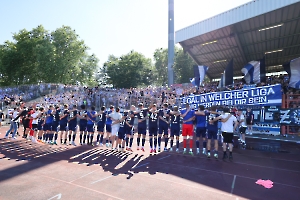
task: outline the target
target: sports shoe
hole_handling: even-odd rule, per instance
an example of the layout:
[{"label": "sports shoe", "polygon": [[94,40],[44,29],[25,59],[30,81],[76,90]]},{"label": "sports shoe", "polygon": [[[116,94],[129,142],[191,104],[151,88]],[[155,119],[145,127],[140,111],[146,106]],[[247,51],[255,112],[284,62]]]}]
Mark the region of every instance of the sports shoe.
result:
[{"label": "sports shoe", "polygon": [[202,154],[206,155],[206,149],[203,149]]},{"label": "sports shoe", "polygon": [[165,146],[164,150],[166,153],[168,151],[166,147]]},{"label": "sports shoe", "polygon": [[99,147],[103,147],[103,144],[102,143],[98,144],[101,146]]},{"label": "sports shoe", "polygon": [[161,152],[160,146],[158,149],[158,152]]},{"label": "sports shoe", "polygon": [[109,143],[106,143],[106,147],[108,148],[109,147]]},{"label": "sports shoe", "polygon": [[153,148],[153,153],[157,153],[155,148],[154,150]]},{"label": "sports shoe", "polygon": [[69,145],[72,145],[72,143],[73,142],[69,141]]},{"label": "sports shoe", "polygon": [[7,139],[10,137],[6,136],[3,138]]},{"label": "sports shoe", "polygon": [[231,155],[229,155],[229,160],[233,160],[233,156]]},{"label": "sports shoe", "polygon": [[99,142],[96,142],[96,145],[99,146]]},{"label": "sports shoe", "polygon": [[150,152],[150,154],[153,153],[153,149],[151,149]]},{"label": "sports shoe", "polygon": [[210,158],[211,156],[210,152],[207,153],[207,158]]},{"label": "sports shoe", "polygon": [[177,147],[176,152],[177,153],[179,153],[179,149]]},{"label": "sports shoe", "polygon": [[173,150],[173,148],[171,148],[170,147],[169,152],[172,152]]},{"label": "sports shoe", "polygon": [[197,155],[201,154],[200,153],[200,150],[198,148],[197,150]]},{"label": "sports shoe", "polygon": [[187,153],[185,148],[183,151],[183,154],[186,154]]},{"label": "sports shoe", "polygon": [[73,146],[77,146],[73,140],[72,143]]},{"label": "sports shoe", "polygon": [[215,152],[214,156],[217,160],[218,158],[218,154],[216,153]]},{"label": "sports shoe", "polygon": [[57,142],[55,141],[52,143],[55,145],[57,145]]},{"label": "sports shoe", "polygon": [[194,153],[191,151],[189,151],[189,154],[192,156],[194,156]]},{"label": "sports shoe", "polygon": [[137,146],[137,150],[140,150],[139,146],[138,148]]},{"label": "sports shoe", "polygon": [[133,152],[133,151],[129,146],[128,151]]},{"label": "sports shoe", "polygon": [[145,151],[143,146],[141,149],[143,152]]}]

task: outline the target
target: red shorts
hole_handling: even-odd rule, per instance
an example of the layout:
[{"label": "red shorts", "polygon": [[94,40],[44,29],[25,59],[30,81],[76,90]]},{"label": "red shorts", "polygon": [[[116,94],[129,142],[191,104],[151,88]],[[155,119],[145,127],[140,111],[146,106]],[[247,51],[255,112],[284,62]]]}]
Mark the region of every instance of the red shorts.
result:
[{"label": "red shorts", "polygon": [[193,136],[193,124],[183,124],[182,127],[182,136]]}]

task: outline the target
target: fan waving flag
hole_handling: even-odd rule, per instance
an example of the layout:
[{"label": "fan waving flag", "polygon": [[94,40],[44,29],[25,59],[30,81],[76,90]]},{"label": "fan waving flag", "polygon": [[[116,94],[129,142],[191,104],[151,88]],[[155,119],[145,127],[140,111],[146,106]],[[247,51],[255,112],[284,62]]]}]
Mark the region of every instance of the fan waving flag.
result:
[{"label": "fan waving flag", "polygon": [[195,82],[195,78],[190,78],[190,82],[191,82],[193,86],[196,86]]},{"label": "fan waving flag", "polygon": [[233,83],[233,59],[231,59],[231,60],[227,66],[223,74],[219,83],[219,88],[222,88],[228,85],[232,85]]},{"label": "fan waving flag", "polygon": [[265,69],[265,58],[264,58],[259,61],[252,61],[250,62],[241,69],[243,70],[241,70],[244,75],[244,78],[247,84],[251,84],[255,83],[256,84],[262,82],[266,82],[265,74],[266,76]]},{"label": "fan waving flag", "polygon": [[289,86],[293,88],[300,89],[300,57],[292,60],[288,63],[283,65],[284,69],[286,70],[289,75],[289,80],[290,78],[289,85]]},{"label": "fan waving flag", "polygon": [[200,85],[204,80],[206,73],[208,69],[208,67],[206,66],[194,66],[194,74],[195,86],[200,86]]}]

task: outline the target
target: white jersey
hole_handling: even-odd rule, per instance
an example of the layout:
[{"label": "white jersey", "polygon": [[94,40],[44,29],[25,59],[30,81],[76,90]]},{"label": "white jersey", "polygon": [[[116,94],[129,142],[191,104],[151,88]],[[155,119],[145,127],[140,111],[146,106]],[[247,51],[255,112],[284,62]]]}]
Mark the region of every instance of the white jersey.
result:
[{"label": "white jersey", "polygon": [[120,125],[120,123],[113,124],[114,122],[114,120],[121,120],[122,119],[122,115],[121,114],[117,112],[112,112],[114,113],[109,114],[109,117],[113,118],[112,119],[112,125],[110,126],[115,127],[119,127]]},{"label": "white jersey", "polygon": [[32,124],[38,124],[38,116],[40,112],[38,111],[37,111],[31,115],[32,119],[33,117]]},{"label": "white jersey", "polygon": [[[242,114],[237,118],[239,118],[240,126],[245,127],[247,127],[244,114]],[[240,122],[241,121],[243,122]]]},{"label": "white jersey", "polygon": [[[232,115],[226,122],[222,122],[221,131],[223,132],[227,132],[231,133],[235,132],[233,130],[233,124],[237,122],[237,121],[236,117]],[[222,114],[221,116],[223,119],[227,118],[230,113],[224,113],[226,114]]]}]

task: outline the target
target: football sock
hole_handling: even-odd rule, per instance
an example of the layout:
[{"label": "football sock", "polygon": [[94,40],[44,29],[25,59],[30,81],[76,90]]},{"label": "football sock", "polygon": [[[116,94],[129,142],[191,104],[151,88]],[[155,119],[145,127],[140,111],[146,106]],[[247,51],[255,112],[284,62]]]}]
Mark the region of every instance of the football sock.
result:
[{"label": "football sock", "polygon": [[196,140],[196,146],[199,150],[200,144],[199,140]]},{"label": "football sock", "polygon": [[165,139],[165,149],[167,147],[168,141],[169,138],[167,136]]},{"label": "football sock", "polygon": [[187,144],[187,142],[185,138],[183,141],[183,147],[186,148]]},{"label": "football sock", "polygon": [[102,134],[101,133],[100,139],[100,143],[103,143],[103,139],[104,135]]},{"label": "football sock", "polygon": [[149,140],[151,150],[153,147],[153,140],[152,136]]},{"label": "football sock", "polygon": [[140,144],[140,138],[137,138],[137,145],[139,148]]},{"label": "football sock", "polygon": [[170,142],[170,148],[174,147],[173,146],[173,139],[171,139]]},{"label": "football sock", "polygon": [[130,138],[130,147],[132,147],[133,142],[133,138]]},{"label": "football sock", "polygon": [[176,148],[179,148],[179,140],[177,140],[176,143]]},{"label": "football sock", "polygon": [[82,135],[81,133],[79,139],[80,137],[80,142],[82,145]]},{"label": "football sock", "polygon": [[189,144],[190,148],[191,150],[193,146],[193,141],[194,140],[190,139],[190,146]]},{"label": "football sock", "polygon": [[154,147],[156,150],[157,144],[157,137],[154,137]]},{"label": "football sock", "polygon": [[93,139],[94,135],[92,134],[91,133],[90,140],[90,144],[92,144],[93,143]]},{"label": "football sock", "polygon": [[75,142],[76,134],[73,134],[72,141]]},{"label": "football sock", "polygon": [[128,147],[129,142],[129,138],[127,136],[126,138],[126,146]]},{"label": "football sock", "polygon": [[68,140],[71,141],[71,136],[73,135],[69,134],[68,136]]},{"label": "football sock", "polygon": [[158,137],[158,146],[160,149],[161,145],[161,137]]},{"label": "football sock", "polygon": [[203,143],[203,148],[206,148],[207,144],[207,142],[205,140]]},{"label": "football sock", "polygon": [[145,138],[142,138],[142,147],[144,147],[145,143]]}]

